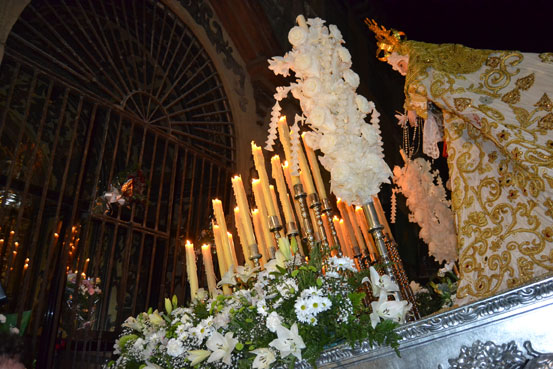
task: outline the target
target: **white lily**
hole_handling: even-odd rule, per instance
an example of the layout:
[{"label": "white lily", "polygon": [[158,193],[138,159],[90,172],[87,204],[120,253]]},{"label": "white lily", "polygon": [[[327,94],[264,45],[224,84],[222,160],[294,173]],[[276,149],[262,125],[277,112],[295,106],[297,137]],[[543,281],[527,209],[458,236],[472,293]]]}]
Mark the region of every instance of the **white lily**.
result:
[{"label": "white lily", "polygon": [[211,351],[207,350],[192,350],[188,351],[189,355],[187,356],[187,360],[191,361],[190,366],[193,367],[206,359],[211,355]]},{"label": "white lily", "polygon": [[227,365],[231,365],[231,354],[235,347],[238,342],[239,341],[233,338],[233,332],[227,332],[225,336],[221,335],[217,330],[207,339],[206,344],[207,348],[211,350],[212,352],[208,360],[208,364],[216,361],[221,360]]},{"label": "white lily", "polygon": [[405,322],[405,317],[407,313],[411,308],[411,304],[406,301],[396,301],[398,300],[388,301],[387,296],[383,290],[381,293],[379,300],[371,302],[372,312],[370,315],[371,323],[374,329],[381,319],[389,319],[399,323]]},{"label": "white lily", "polygon": [[284,358],[291,354],[300,360],[302,359],[301,350],[306,347],[304,342],[302,338],[298,333],[298,328],[295,322],[290,329],[280,326],[276,327],[277,339],[275,339],[268,345],[278,350],[283,358]]},{"label": "white lily", "polygon": [[234,274],[233,267],[229,268],[222,278],[218,283],[217,286],[228,285],[236,285],[236,280]]},{"label": "white lily", "polygon": [[249,279],[253,277],[258,269],[259,268],[253,268],[247,265],[245,266],[239,266],[235,269],[237,270],[236,275],[243,283],[247,283]]},{"label": "white lily", "polygon": [[272,350],[268,348],[260,348],[252,351],[256,356],[252,364],[252,368],[263,369],[269,368],[272,363],[276,360],[275,356]]},{"label": "white lily", "polygon": [[[399,287],[391,278],[391,277],[385,274],[381,276],[379,274],[374,267],[370,266],[370,281],[372,288],[373,296],[381,295],[381,291],[385,291],[387,295],[391,292],[395,292],[399,291]],[[363,282],[367,281],[364,277]]]},{"label": "white lily", "polygon": [[284,268],[286,259],[280,250],[277,250],[275,254],[275,258],[271,260],[264,265],[265,270],[269,273],[274,272],[278,272],[277,266],[281,268]]}]

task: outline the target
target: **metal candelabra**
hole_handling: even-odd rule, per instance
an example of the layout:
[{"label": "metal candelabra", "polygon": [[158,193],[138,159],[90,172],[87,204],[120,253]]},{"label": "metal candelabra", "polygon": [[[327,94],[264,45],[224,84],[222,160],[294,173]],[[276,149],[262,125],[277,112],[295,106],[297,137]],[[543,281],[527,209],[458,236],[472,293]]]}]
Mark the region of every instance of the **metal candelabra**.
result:
[{"label": "metal candelabra", "polygon": [[330,257],[330,250],[328,241],[325,230],[324,225],[321,214],[321,203],[319,197],[317,193],[311,193],[307,197],[309,203],[309,207],[313,210],[316,222],[320,236],[322,248],[322,254],[325,256]]},{"label": "metal candelabra", "polygon": [[306,203],[306,199],[307,195],[303,189],[303,185],[301,183],[293,185],[294,191],[294,197],[298,202],[299,204],[305,232],[308,241],[309,251],[315,244],[315,239],[314,232],[311,221],[308,208]]},{"label": "metal candelabra", "polygon": [[337,252],[338,256],[342,256],[340,245],[340,243],[336,229],[332,220],[332,211],[333,211],[331,203],[328,199],[329,198],[326,198],[322,199],[322,210],[327,216],[331,232],[331,234],[333,242],[335,249]]}]

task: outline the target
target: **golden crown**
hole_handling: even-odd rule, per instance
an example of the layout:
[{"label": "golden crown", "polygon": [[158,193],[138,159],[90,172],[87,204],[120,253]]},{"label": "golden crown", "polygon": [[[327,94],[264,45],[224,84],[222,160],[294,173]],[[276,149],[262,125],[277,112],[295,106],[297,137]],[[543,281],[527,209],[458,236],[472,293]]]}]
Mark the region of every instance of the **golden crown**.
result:
[{"label": "golden crown", "polygon": [[376,21],[366,18],[365,23],[374,34],[377,40],[377,47],[376,56],[379,60],[383,61],[387,61],[388,58],[392,53],[400,44],[400,43],[405,37],[405,33],[403,32],[392,29],[388,30],[383,26],[379,26]]}]

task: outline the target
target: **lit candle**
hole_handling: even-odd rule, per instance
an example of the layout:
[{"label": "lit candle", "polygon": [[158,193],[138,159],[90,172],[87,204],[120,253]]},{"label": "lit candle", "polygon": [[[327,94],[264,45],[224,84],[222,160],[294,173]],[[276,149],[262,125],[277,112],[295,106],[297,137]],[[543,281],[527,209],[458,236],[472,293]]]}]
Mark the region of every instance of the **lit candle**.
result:
[{"label": "lit candle", "polygon": [[198,282],[196,262],[195,258],[194,247],[192,243],[191,243],[187,239],[185,247],[186,253],[186,258],[187,272],[190,288],[190,293],[192,300],[195,297],[198,289]]},{"label": "lit candle", "polygon": [[[301,210],[299,203],[295,198],[295,192],[293,188],[292,176],[291,175],[289,166],[288,161],[284,161],[286,162],[282,165],[283,172],[291,195],[294,199],[293,201],[296,214],[299,223],[300,222],[302,221]],[[299,180],[299,176],[297,176],[298,181]]]},{"label": "lit candle", "polygon": [[[212,222],[212,226],[216,248],[219,271],[221,277],[225,275],[225,274],[228,269],[224,255],[223,248],[222,236],[221,231],[218,225],[217,225]],[[223,285],[223,293],[226,295],[230,295],[232,292],[228,285]]]},{"label": "lit candle", "polygon": [[305,191],[308,195],[311,194],[316,193],[308,163],[302,147],[301,148],[301,144],[298,148],[298,155],[299,165],[303,179]]},{"label": "lit candle", "polygon": [[252,223],[250,216],[250,209],[244,189],[242,180],[240,176],[235,176],[231,179],[233,187],[235,196],[237,204],[240,209],[240,216],[241,222],[248,247],[256,243]]},{"label": "lit candle", "polygon": [[356,206],[355,212],[358,224],[359,224],[369,250],[370,259],[374,262],[376,259],[376,247],[373,239],[369,232],[368,227],[364,213],[362,207]]},{"label": "lit candle", "polygon": [[368,251],[368,247],[365,244],[361,230],[356,218],[355,211],[352,205],[349,205],[345,204],[345,206],[348,212],[348,216],[353,228],[356,241],[361,248]]},{"label": "lit candle", "polygon": [[201,246],[203,261],[207,280],[208,288],[210,295],[214,296],[216,289],[216,278],[213,263],[211,251],[211,247],[208,243]]},{"label": "lit candle", "polygon": [[354,253],[353,255],[360,253],[360,250],[356,240],[354,230],[350,220],[348,212],[346,203],[339,198],[337,200],[337,206],[339,210],[342,217],[347,234],[345,234],[346,242],[349,242],[351,244],[352,250]]},{"label": "lit candle", "polygon": [[251,255],[245,234],[240,216],[240,212],[239,207],[235,207],[234,210],[235,219],[235,223],[240,241],[241,246],[245,261],[250,267],[254,267],[254,262],[250,259]]},{"label": "lit candle", "polygon": [[378,196],[376,194],[374,197],[373,195],[373,200],[380,222],[384,227],[385,232],[391,242],[395,242],[394,238],[385,215],[380,201]]},{"label": "lit candle", "polygon": [[220,227],[212,222],[212,226],[216,248],[218,262],[220,275],[223,276],[226,272],[228,268],[224,255],[223,246],[224,248],[223,243],[221,239],[221,232]]},{"label": "lit candle", "polygon": [[294,218],[287,190],[282,170],[282,166],[278,155],[276,155],[271,158],[272,171],[272,175],[276,182],[278,192],[284,215],[285,221],[287,224],[293,222],[294,222]]},{"label": "lit candle", "polygon": [[[291,163],[292,157],[290,137],[289,128],[286,121],[286,117],[282,116],[279,120],[278,124],[278,128],[280,140],[282,144],[285,154],[286,161]],[[298,176],[291,176],[292,186],[300,183],[300,180]]]},{"label": "lit candle", "polygon": [[329,245],[330,249],[334,248],[335,247],[334,238],[331,231],[330,222],[326,214],[324,212],[321,216],[323,223],[323,224]]},{"label": "lit candle", "polygon": [[252,216],[254,224],[256,236],[259,241],[258,245],[262,258],[261,257],[262,265],[266,263],[268,259],[268,255],[267,248],[265,244],[265,239],[263,235],[263,233],[259,211],[258,209],[254,209],[253,211],[252,209]]},{"label": "lit candle", "polygon": [[83,269],[83,273],[86,273],[87,271],[87,270],[89,263],[90,259],[88,257],[85,261],[84,267]]},{"label": "lit candle", "polygon": [[232,260],[235,266],[237,266],[239,265],[237,259],[233,238],[232,234],[229,232],[227,232],[228,240],[228,242],[230,246]]},{"label": "lit candle", "polygon": [[337,216],[333,216],[333,220],[340,244],[342,256],[349,256],[345,239],[342,230],[340,222],[340,220]]},{"label": "lit candle", "polygon": [[269,229],[267,211],[265,205],[264,197],[262,195],[261,187],[260,183],[258,179],[252,179],[252,188],[257,206],[258,206],[260,223],[262,231],[262,235],[264,238],[265,254],[266,260],[269,260],[274,251],[276,251],[275,245],[272,234]]},{"label": "lit candle", "polygon": [[354,252],[353,248],[351,235],[348,228],[347,227],[345,222],[344,219],[340,219],[340,228],[345,242],[346,248],[346,254],[349,258],[354,259]]},{"label": "lit candle", "polygon": [[252,152],[255,166],[259,176],[260,184],[262,192],[264,199],[266,210],[268,216],[276,216],[276,211],[272,201],[269,185],[269,180],[266,172],[265,163],[261,147],[257,146],[252,140],[251,144],[252,148]]},{"label": "lit candle", "polygon": [[305,137],[305,133],[302,134],[302,139],[311,170],[317,191],[321,200],[327,198],[326,190],[324,184],[321,174],[319,164],[316,156],[314,151],[307,143]]},{"label": "lit candle", "polygon": [[[221,201],[217,199],[212,200],[212,201],[215,218],[219,227],[220,227],[221,235],[226,235],[228,232],[226,224],[225,216],[224,215]],[[225,272],[231,267],[236,265],[233,260],[231,246],[227,237],[221,236],[222,242],[223,250],[225,261],[227,268]]]}]

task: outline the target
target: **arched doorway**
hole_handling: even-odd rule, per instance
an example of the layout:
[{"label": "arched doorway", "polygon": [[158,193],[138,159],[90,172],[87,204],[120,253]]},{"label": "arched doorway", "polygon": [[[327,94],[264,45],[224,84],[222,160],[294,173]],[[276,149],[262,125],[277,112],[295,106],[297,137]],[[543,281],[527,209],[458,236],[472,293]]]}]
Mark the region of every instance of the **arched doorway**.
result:
[{"label": "arched doorway", "polygon": [[[176,293],[182,300],[186,295],[186,278],[182,264],[184,256],[180,241],[184,237],[195,239],[210,224],[207,199],[218,196],[228,206],[230,199],[228,180],[236,163],[232,112],[219,75],[204,49],[186,25],[159,1],[34,1],[26,8],[10,34],[0,70],[0,133],[2,170],[0,176],[2,204],[0,208],[0,280],[10,297],[9,310],[19,314],[31,310],[32,318],[26,333],[33,338],[31,347],[39,354],[38,367],[98,367],[112,347],[116,329],[126,317],[161,304],[163,298]],[[80,329],[66,308],[66,274],[68,270],[83,272],[86,267],[87,278],[101,278],[94,319],[86,329]],[[135,176],[140,172],[146,183],[137,201],[103,211],[94,211],[98,199],[115,182]]]}]

